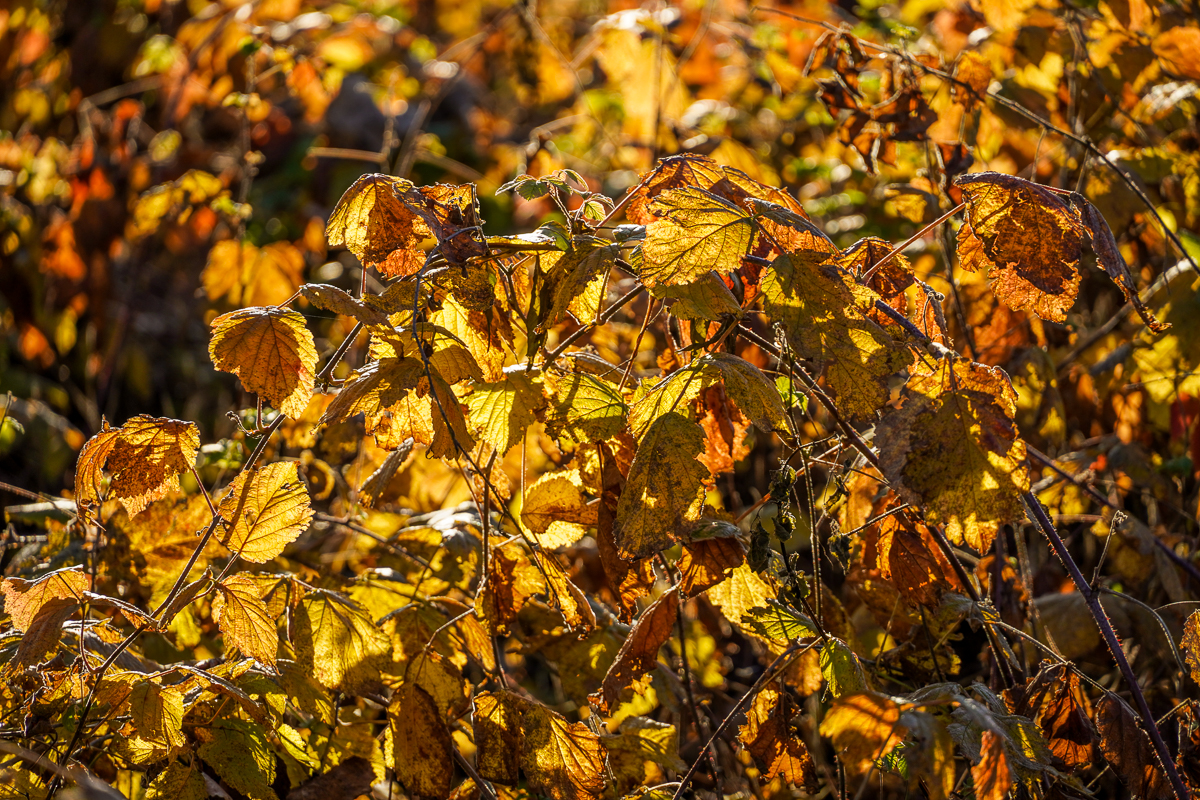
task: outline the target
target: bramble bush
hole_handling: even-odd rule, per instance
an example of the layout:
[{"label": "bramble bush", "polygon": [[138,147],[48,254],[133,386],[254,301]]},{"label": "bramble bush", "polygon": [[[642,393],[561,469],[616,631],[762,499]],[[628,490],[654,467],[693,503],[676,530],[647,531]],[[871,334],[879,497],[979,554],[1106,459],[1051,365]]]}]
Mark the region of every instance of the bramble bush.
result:
[{"label": "bramble bush", "polygon": [[0,374],[8,391],[0,434],[6,519],[0,663],[0,798],[457,798],[908,797],[1191,797],[1200,783],[1200,652],[1198,295],[1200,30],[1182,3],[907,3],[749,9],[727,2],[600,9],[590,4],[203,2],[130,0],[104,5],[25,0],[1,11],[0,194]]}]

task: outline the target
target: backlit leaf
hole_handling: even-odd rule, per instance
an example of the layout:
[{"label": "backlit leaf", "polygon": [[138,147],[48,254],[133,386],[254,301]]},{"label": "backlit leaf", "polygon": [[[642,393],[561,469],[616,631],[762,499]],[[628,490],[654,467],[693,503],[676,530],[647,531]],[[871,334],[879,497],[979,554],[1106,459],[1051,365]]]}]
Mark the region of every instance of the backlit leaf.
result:
[{"label": "backlit leaf", "polygon": [[301,289],[302,295],[314,306],[336,314],[353,318],[367,325],[388,325],[387,315],[351,296],[345,290],[326,284],[307,283]]},{"label": "backlit leaf", "polygon": [[198,429],[195,423],[140,415],[130,419],[123,425],[107,459],[107,469],[112,473],[111,490],[122,503],[131,516],[138,514],[150,503],[179,488],[179,474],[193,467],[200,442]]},{"label": "backlit leaf", "polygon": [[643,717],[630,717],[621,721],[617,735],[602,736],[601,740],[608,754],[608,764],[616,781],[618,791],[624,791],[646,782],[648,778],[660,776],[665,768],[683,774],[689,766],[679,757],[679,737],[675,726]]},{"label": "backlit leaf", "polygon": [[212,602],[212,618],[218,623],[227,644],[237,647],[242,653],[267,666],[274,667],[279,640],[276,625],[261,597],[259,584],[249,574],[242,573],[231,576],[218,584],[219,592]]},{"label": "backlit leaf", "polygon": [[1126,703],[1114,695],[1107,693],[1097,703],[1095,720],[1102,754],[1132,793],[1148,800],[1155,800],[1172,796],[1171,788],[1161,767],[1149,737],[1142,728],[1138,719]]},{"label": "backlit leaf", "polygon": [[982,735],[981,757],[979,763],[971,765],[971,773],[975,789],[975,796],[981,800],[1003,800],[1015,783],[1015,777],[1010,769],[1001,737],[992,731],[986,729]]},{"label": "backlit leaf", "polygon": [[1186,660],[1193,681],[1200,685],[1200,610],[1191,614],[1184,625],[1183,634],[1180,642],[1180,646],[1186,656]]},{"label": "backlit leaf", "polygon": [[359,605],[326,592],[316,592],[307,594],[296,610],[294,640],[298,656],[311,666],[312,673],[323,686],[349,693],[368,691],[380,681],[380,667],[386,663],[392,651],[392,643]]},{"label": "backlit leaf", "polygon": [[1022,516],[1021,494],[1029,489],[1025,447],[1015,428],[1016,394],[1003,371],[967,361],[943,359],[931,369],[923,364],[916,369],[902,393],[902,409],[886,414],[876,433],[883,473],[909,502],[927,507],[930,520],[946,525],[950,540],[986,553],[999,527]]},{"label": "backlit leaf", "polygon": [[745,562],[744,548],[736,538],[719,536],[683,544],[682,553],[676,565],[680,573],[680,590],[684,597],[690,598],[725,580],[729,573]]},{"label": "backlit leaf", "polygon": [[502,380],[505,354],[501,333],[500,322],[491,318],[483,312],[467,308],[451,293],[445,299],[441,309],[430,319],[445,329],[464,343],[480,369],[483,381],[494,382]]},{"label": "backlit leaf", "polygon": [[728,316],[742,317],[743,312],[734,295],[722,280],[714,274],[709,273],[700,276],[693,282],[681,285],[659,284],[649,288],[649,292],[653,297],[667,301],[671,313],[680,319],[716,321]]},{"label": "backlit leaf", "polygon": [[493,692],[482,691],[475,695],[473,719],[474,740],[477,747],[476,764],[480,775],[487,780],[508,785],[516,784],[519,776],[520,755],[520,716],[523,704],[519,697],[507,691]]},{"label": "backlit leaf", "polygon": [[202,772],[195,766],[189,766],[180,760],[172,763],[155,778],[146,788],[146,800],[206,800],[209,796]]},{"label": "backlit leaf", "polygon": [[201,759],[212,768],[217,775],[231,787],[252,800],[279,800],[272,787],[276,772],[276,756],[258,723],[233,718],[218,718],[205,727],[196,728],[200,743],[198,752]]},{"label": "backlit leaf", "polygon": [[1086,230],[1063,197],[1022,179],[997,173],[975,173],[956,179],[968,203],[967,220],[959,232],[958,248],[961,266],[972,271],[986,271],[998,298],[1013,310],[1029,310],[1045,320],[1063,321],[1079,290],[1080,276],[1077,267]]},{"label": "backlit leaf", "polygon": [[931,607],[936,607],[945,591],[959,589],[953,568],[934,540],[927,526],[903,513],[896,513],[883,518],[878,524],[877,567],[885,580],[891,581],[903,596],[912,602]]},{"label": "backlit leaf", "polygon": [[1085,227],[1090,237],[1091,245],[1099,264],[1116,284],[1149,328],[1156,333],[1166,330],[1170,325],[1159,322],[1140,299],[1136,285],[1108,224],[1093,204],[1073,194],[1072,198],[1078,209]]},{"label": "backlit leaf", "polygon": [[835,749],[850,775],[864,775],[876,760],[885,756],[904,740],[908,730],[900,723],[900,709],[896,702],[887,696],[869,691],[840,698],[832,706],[820,724],[820,734],[832,740]]},{"label": "backlit leaf", "polygon": [[247,391],[258,394],[289,417],[298,418],[304,411],[312,397],[317,357],[313,338],[299,313],[275,307],[241,309],[218,317],[211,322],[213,331],[208,352],[216,368],[237,375]]},{"label": "backlit leaf", "polygon": [[521,440],[526,430],[534,421],[536,412],[543,402],[543,396],[539,386],[528,373],[520,371],[508,371],[502,381],[485,384],[476,384],[473,392],[467,399],[471,423],[482,439],[492,445],[502,455]]},{"label": "backlit leaf", "polygon": [[567,474],[547,473],[527,488],[521,511],[521,521],[542,548],[553,549],[574,544],[586,534],[589,527],[596,524],[596,506],[586,504],[577,481]]},{"label": "backlit leaf", "polygon": [[99,504],[102,488],[102,470],[120,434],[120,428],[112,429],[105,418],[99,432],[85,443],[78,456],[75,474],[75,502],[83,524],[94,522],[93,509]]},{"label": "backlit leaf", "polygon": [[862,309],[872,307],[878,296],[871,290],[851,281],[829,261],[827,254],[807,251],[779,257],[763,276],[761,284],[766,312],[785,329],[789,343],[796,357],[814,360],[826,370],[827,379],[837,398],[839,410],[854,418],[868,418],[883,406],[887,398],[887,379],[912,363],[910,353],[863,313]]},{"label": "backlit leaf", "polygon": [[570,579],[552,554],[539,550],[534,550],[533,556],[545,577],[547,584],[547,593],[558,608],[568,629],[582,636],[596,627],[596,616],[582,590]]},{"label": "backlit leaf", "polygon": [[624,426],[628,409],[614,385],[586,373],[573,372],[562,376],[547,376],[547,385],[551,390],[551,398],[547,410],[547,426],[551,431],[566,434],[577,441],[586,442],[599,442],[617,435]]},{"label": "backlit leaf", "polygon": [[445,797],[449,794],[454,774],[453,745],[450,734],[433,700],[427,692],[419,686],[406,682],[394,691],[387,711],[393,746],[391,760],[397,777],[409,794],[420,796]]},{"label": "backlit leaf", "polygon": [[1043,731],[1051,752],[1069,770],[1090,766],[1095,758],[1095,733],[1091,718],[1091,704],[1082,689],[1079,676],[1067,666],[1045,662],[1037,674],[1022,688],[1013,692],[1020,697],[1015,710],[1017,714],[1033,719]]},{"label": "backlit leaf", "polygon": [[275,462],[239,474],[220,503],[218,510],[225,522],[218,536],[220,542],[247,561],[263,563],[279,555],[285,547],[306,531],[313,517],[307,488],[299,478],[296,462]]},{"label": "backlit leaf", "polygon": [[5,578],[0,585],[0,592],[4,597],[4,611],[10,618],[14,628],[25,633],[29,630],[44,605],[53,600],[69,600],[75,603],[83,602],[83,594],[90,587],[90,579],[81,567],[70,567],[51,572],[33,581],[16,578]]},{"label": "backlit leaf", "polygon": [[670,638],[675,626],[679,607],[679,594],[677,589],[673,588],[663,594],[645,609],[628,635],[605,677],[600,691],[591,696],[591,701],[607,714],[616,708],[623,692],[633,686],[636,692],[638,684],[657,665],[659,648]]},{"label": "backlit leaf", "polygon": [[600,298],[599,293],[620,252],[619,247],[600,239],[584,239],[573,241],[571,250],[557,260],[545,278],[550,291],[550,306],[544,310],[538,329],[544,331],[561,321],[568,309],[580,323],[590,322],[595,316]]},{"label": "backlit leaf", "polygon": [[131,722],[139,738],[153,746],[166,749],[182,746],[185,742],[182,727],[184,711],[184,698],[178,688],[160,685],[152,680],[141,680],[134,685],[129,695],[128,700]]},{"label": "backlit leaf", "polygon": [[758,693],[746,714],[746,721],[739,730],[738,739],[762,767],[763,780],[769,782],[780,776],[789,784],[802,788],[811,793],[816,788],[816,771],[807,749],[797,732],[791,731],[788,697],[775,683],[769,683]]},{"label": "backlit leaf", "polygon": [[666,192],[655,199],[651,206],[655,214],[663,217],[647,225],[646,239],[642,246],[642,263],[639,275],[648,287],[660,284],[676,285],[690,283],[711,270],[727,274],[737,269],[748,250],[753,230],[749,213],[720,198],[697,188],[686,188]]},{"label": "backlit leaf", "polygon": [[668,413],[658,418],[647,430],[630,468],[628,479],[617,506],[613,534],[617,546],[626,558],[647,557],[670,546],[676,538],[676,533],[683,524],[698,518],[703,502],[703,483],[708,470],[696,459],[703,447],[703,432],[697,424],[676,413]]},{"label": "backlit leaf", "polygon": [[521,743],[521,765],[531,790],[555,800],[592,800],[600,797],[605,785],[604,766],[604,749],[598,737],[583,723],[570,723],[560,715],[540,704],[527,701],[520,719]]},{"label": "backlit leaf", "polygon": [[541,573],[530,561],[528,557],[515,543],[504,547],[495,547],[491,550],[486,577],[476,596],[475,605],[477,616],[491,635],[504,635],[508,633],[508,626],[516,620],[517,614],[529,598],[546,590],[545,581]]},{"label": "backlit leaf", "polygon": [[835,699],[850,694],[861,692],[868,688],[864,671],[858,658],[844,641],[831,637],[822,644],[819,655],[819,661],[822,673],[828,685],[828,692]]},{"label": "backlit leaf", "polygon": [[434,235],[427,223],[401,200],[400,195],[414,188],[410,181],[379,174],[368,174],[361,177],[345,192],[330,216],[326,231],[330,247],[345,247],[355,254],[366,267],[374,267],[387,276],[405,276],[415,274],[425,262],[421,243]]}]

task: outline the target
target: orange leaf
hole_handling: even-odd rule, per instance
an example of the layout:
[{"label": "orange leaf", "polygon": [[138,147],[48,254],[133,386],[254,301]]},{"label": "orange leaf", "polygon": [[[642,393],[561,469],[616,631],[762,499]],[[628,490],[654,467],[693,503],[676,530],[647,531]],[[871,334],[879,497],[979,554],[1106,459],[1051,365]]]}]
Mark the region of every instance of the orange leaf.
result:
[{"label": "orange leaf", "polygon": [[317,356],[313,338],[299,313],[275,307],[254,307],[224,314],[213,320],[209,352],[215,368],[237,375],[247,391],[261,395],[273,406],[289,417],[296,418],[303,414],[313,394]]},{"label": "orange leaf", "polygon": [[112,473],[111,488],[131,516],[138,514],[150,503],[179,488],[178,475],[194,465],[200,442],[196,423],[139,415],[127,421],[119,430],[119,434],[107,459],[107,468]]},{"label": "orange leaf", "polygon": [[755,698],[746,716],[746,722],[739,730],[738,739],[763,768],[763,781],[768,782],[781,775],[788,784],[803,788],[810,794],[816,791],[816,773],[811,757],[802,740],[789,727],[788,697],[773,682],[765,686]]},{"label": "orange leaf", "polygon": [[981,756],[978,764],[972,765],[971,772],[977,800],[1003,800],[1016,781],[1009,766],[1001,736],[993,731],[985,730],[982,734]]},{"label": "orange leaf", "polygon": [[637,683],[657,665],[659,649],[670,637],[675,625],[679,606],[679,590],[673,587],[662,595],[644,611],[627,637],[606,675],[601,690],[589,698],[605,713],[610,713],[617,705],[623,692],[631,686],[638,692]]}]

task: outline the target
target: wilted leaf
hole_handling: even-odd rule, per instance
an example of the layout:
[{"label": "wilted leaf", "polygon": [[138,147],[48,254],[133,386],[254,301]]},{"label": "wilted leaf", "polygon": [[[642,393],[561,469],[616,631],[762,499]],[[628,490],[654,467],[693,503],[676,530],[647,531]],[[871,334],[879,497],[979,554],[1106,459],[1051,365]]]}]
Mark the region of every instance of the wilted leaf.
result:
[{"label": "wilted leaf", "polygon": [[837,397],[839,410],[854,418],[868,418],[883,406],[887,398],[887,378],[911,364],[911,354],[862,312],[879,298],[874,292],[851,281],[831,263],[825,253],[803,252],[778,257],[762,279],[764,310],[787,331],[788,341],[796,357],[814,360],[825,367],[828,380]]},{"label": "wilted leaf", "polygon": [[305,325],[303,316],[294,311],[273,307],[243,309],[219,316],[212,323],[213,332],[209,345],[209,353],[215,368],[237,375],[247,391],[261,395],[264,399],[289,417],[297,418],[304,413],[313,393],[317,355],[312,335]]},{"label": "wilted leaf", "polygon": [[433,232],[425,221],[402,201],[401,195],[415,187],[410,181],[381,174],[368,174],[361,177],[345,192],[330,216],[326,231],[330,247],[346,247],[361,260],[365,267],[374,267],[389,277],[413,275],[423,266],[425,256],[421,248],[422,241],[433,236]]},{"label": "wilted leaf", "polygon": [[218,718],[206,726],[197,728],[197,736],[200,741],[199,756],[224,781],[231,787],[252,800],[279,800],[272,787],[276,772],[276,756],[258,723],[229,718]]},{"label": "wilted leaf", "polygon": [[891,581],[904,597],[914,603],[934,608],[938,605],[944,592],[959,587],[953,568],[937,545],[927,525],[901,512],[887,516],[878,522],[877,567],[884,580]]},{"label": "wilted leaf", "polygon": [[654,220],[658,212],[653,210],[653,199],[668,191],[690,187],[703,189],[730,202],[738,208],[744,207],[749,199],[753,198],[775,204],[794,214],[804,215],[802,206],[786,191],[765,185],[753,179],[741,170],[719,164],[711,158],[693,153],[686,153],[660,159],[652,174],[637,188],[628,204],[626,215],[633,223],[648,224]]},{"label": "wilted leaf", "polygon": [[598,737],[583,723],[569,723],[560,715],[537,703],[527,702],[523,709],[520,722],[521,738],[521,765],[532,790],[555,800],[592,800],[600,797],[605,785],[604,768],[604,749]]},{"label": "wilted leaf", "polygon": [[397,778],[410,795],[437,797],[448,797],[454,775],[453,744],[450,733],[431,696],[419,686],[406,682],[394,691],[387,711],[393,746],[391,760]]},{"label": "wilted leaf", "polygon": [[639,275],[647,286],[662,284],[676,285],[690,283],[711,270],[727,274],[737,269],[750,244],[753,229],[750,214],[719,197],[697,188],[684,188],[663,193],[652,202],[651,209],[661,218],[647,225],[646,239],[642,246],[642,263]]},{"label": "wilted leaf", "polygon": [[1044,733],[1051,752],[1069,770],[1091,766],[1095,755],[1095,734],[1091,719],[1091,705],[1080,684],[1079,676],[1068,666],[1045,662],[1041,669],[1021,691],[1016,713],[1034,720]]},{"label": "wilted leaf", "polygon": [[807,749],[797,733],[791,730],[788,697],[775,683],[769,683],[758,693],[746,715],[746,722],[739,730],[738,739],[762,767],[764,783],[772,781],[778,776],[782,776],[785,782],[811,793],[816,790],[816,771]]},{"label": "wilted leaf", "polygon": [[1140,299],[1136,285],[1108,224],[1093,204],[1073,194],[1072,199],[1076,204],[1090,238],[1091,244],[1099,264],[1116,284],[1150,329],[1158,334],[1171,326],[1158,321]]},{"label": "wilted leaf", "polygon": [[1106,693],[1097,704],[1095,721],[1099,737],[1100,749],[1105,758],[1133,794],[1148,800],[1171,797],[1173,792],[1160,765],[1149,737],[1141,726],[1140,721],[1123,701],[1110,693]]},{"label": "wilted leaf", "polygon": [[547,586],[546,591],[558,608],[568,629],[577,632],[581,637],[596,627],[596,617],[585,595],[570,579],[551,553],[535,550],[532,555],[546,577]]},{"label": "wilted leaf", "polygon": [[1186,660],[1191,673],[1192,680],[1200,685],[1200,610],[1192,614],[1185,623],[1180,645],[1186,656]]},{"label": "wilted leaf", "polygon": [[625,558],[647,557],[671,545],[679,528],[686,522],[696,519],[702,507],[704,493],[703,481],[709,472],[696,458],[703,446],[703,432],[697,424],[676,413],[667,413],[658,418],[647,430],[630,469],[628,480],[617,507],[613,532],[614,540]]},{"label": "wilted leaf", "polygon": [[628,635],[605,677],[600,691],[592,695],[590,699],[606,715],[616,708],[623,692],[633,686],[636,692],[640,681],[657,665],[659,648],[670,638],[675,626],[679,605],[679,592],[675,587],[664,593],[642,613]]},{"label": "wilted leaf", "polygon": [[105,418],[102,423],[102,429],[84,444],[77,459],[74,485],[76,505],[82,524],[94,523],[93,508],[98,506],[101,496],[102,477],[101,472],[120,434],[120,428],[112,429]]},{"label": "wilted leaf", "polygon": [[503,547],[492,547],[486,576],[476,595],[475,606],[477,616],[491,635],[506,635],[510,624],[516,620],[517,614],[529,598],[546,590],[545,581],[539,570],[531,563],[523,551],[514,544]]},{"label": "wilted leaf", "polygon": [[139,739],[157,748],[166,749],[183,746],[185,741],[182,729],[184,710],[184,697],[178,688],[160,685],[152,680],[140,680],[132,688],[128,697],[130,719]]},{"label": "wilted leaf", "polygon": [[218,584],[219,592],[212,602],[212,617],[219,625],[227,644],[237,647],[242,653],[269,667],[274,667],[279,643],[279,637],[276,625],[261,597],[259,585],[251,575],[241,573],[231,576]]},{"label": "wilted leaf", "polygon": [[997,173],[974,173],[956,179],[968,202],[967,220],[959,232],[958,249],[961,266],[972,271],[986,271],[992,280],[995,293],[1010,309],[1031,311],[1044,319],[1061,322],[1077,297],[1080,280],[1078,265],[1085,229],[1064,199],[1042,187],[1019,178]]},{"label": "wilted leaf", "polygon": [[736,538],[718,536],[684,544],[681,555],[676,565],[680,573],[680,593],[686,598],[693,597],[725,580],[730,572],[745,562],[744,548]]},{"label": "wilted leaf", "polygon": [[150,503],[179,488],[178,474],[193,467],[199,446],[199,432],[195,423],[140,415],[130,419],[123,425],[107,459],[107,469],[112,473],[111,490],[125,507],[130,516],[138,514]]},{"label": "wilted leaf", "polygon": [[872,691],[843,697],[835,702],[820,724],[820,735],[830,738],[850,774],[860,775],[904,740],[908,730],[900,723],[900,707],[890,698]]},{"label": "wilted leaf", "polygon": [[371,326],[388,324],[387,316],[383,313],[355,298],[341,288],[326,284],[307,283],[301,289],[301,294],[316,307],[344,316],[350,317]]},{"label": "wilted leaf", "polygon": [[975,788],[975,796],[981,800],[1003,800],[1015,783],[1015,777],[1009,767],[1002,739],[999,735],[991,731],[985,730],[982,735],[981,757],[979,763],[971,765],[971,773]]},{"label": "wilted leaf", "polygon": [[311,665],[312,673],[323,686],[350,694],[369,690],[380,681],[380,667],[386,663],[392,651],[392,643],[367,615],[361,606],[326,592],[314,592],[307,594],[295,611],[295,644],[297,655]]},{"label": "wilted leaf", "polygon": [[264,563],[279,555],[285,547],[307,530],[313,516],[307,489],[299,478],[297,464],[293,462],[275,462],[238,474],[217,509],[225,522],[218,536],[219,541],[240,557],[255,563]]},{"label": "wilted leaf", "polygon": [[903,407],[886,415],[876,430],[883,473],[908,501],[927,508],[928,519],[945,524],[951,541],[987,552],[999,526],[1022,517],[1021,494],[1029,489],[1025,447],[1015,428],[1016,394],[1003,371],[967,361],[943,359],[932,370],[922,365],[916,369],[902,393]]}]

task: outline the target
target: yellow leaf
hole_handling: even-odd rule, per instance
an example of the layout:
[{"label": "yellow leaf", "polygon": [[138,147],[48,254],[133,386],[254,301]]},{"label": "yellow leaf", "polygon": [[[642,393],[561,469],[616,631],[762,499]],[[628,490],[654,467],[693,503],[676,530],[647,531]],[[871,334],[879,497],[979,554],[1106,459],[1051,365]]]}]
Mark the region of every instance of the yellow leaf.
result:
[{"label": "yellow leaf", "polygon": [[330,217],[326,230],[329,246],[345,247],[355,254],[366,267],[374,267],[389,277],[413,275],[425,263],[421,242],[434,235],[427,223],[401,200],[401,195],[414,188],[412,182],[380,174],[368,174],[361,177],[344,193]]},{"label": "yellow leaf", "polygon": [[101,493],[101,471],[120,434],[120,429],[112,429],[105,418],[99,432],[85,443],[78,456],[75,477],[75,500],[82,524],[88,524],[96,521],[92,513],[94,508],[99,504]]},{"label": "yellow leaf", "polygon": [[652,200],[664,192],[685,187],[696,187],[729,201],[736,207],[741,208],[752,198],[775,205],[792,214],[805,217],[802,206],[786,191],[762,184],[737,168],[720,165],[710,157],[687,153],[661,159],[651,174],[640,182],[627,207],[626,216],[634,223],[647,224],[656,218],[652,210]]},{"label": "yellow leaf", "polygon": [[431,317],[431,321],[441,326],[464,344],[480,370],[484,381],[495,382],[502,379],[505,353],[501,337],[499,324],[491,320],[485,312],[468,309],[451,293],[446,296],[441,309]]},{"label": "yellow leaf", "polygon": [[448,797],[455,769],[452,751],[454,746],[449,732],[431,696],[419,686],[406,682],[394,691],[388,710],[388,718],[393,746],[391,760],[396,776],[411,796]]},{"label": "yellow leaf", "polygon": [[370,362],[351,376],[321,416],[319,424],[343,421],[361,412],[372,422],[386,409],[404,400],[411,389],[415,388],[425,373],[424,363],[419,358],[396,358],[386,357]]},{"label": "yellow leaf", "polygon": [[716,275],[709,273],[700,276],[693,282],[683,285],[659,284],[649,288],[649,292],[653,297],[670,302],[670,312],[679,319],[716,321],[726,316],[743,317],[743,310],[726,284]]},{"label": "yellow leaf", "polygon": [[605,785],[604,766],[604,749],[598,737],[583,723],[568,723],[562,716],[539,704],[526,701],[520,719],[521,743],[521,764],[531,790],[556,800],[593,800],[600,797]]},{"label": "yellow leaf", "polygon": [[557,606],[569,631],[575,632],[582,637],[596,627],[595,614],[582,590],[572,582],[552,554],[535,549],[532,555],[547,579],[547,593]]},{"label": "yellow leaf", "polygon": [[303,316],[294,311],[272,307],[244,309],[219,316],[212,323],[213,332],[209,346],[209,353],[215,368],[238,376],[246,390],[260,395],[287,416],[296,418],[303,414],[312,396],[317,358],[313,337],[305,325]]},{"label": "yellow leaf", "polygon": [[546,591],[545,581],[540,571],[531,563],[522,549],[514,543],[505,546],[492,548],[484,583],[476,595],[475,606],[477,616],[491,635],[507,635],[509,625],[516,620],[517,614],[531,596]]},{"label": "yellow leaf", "polygon": [[217,508],[225,523],[218,537],[219,541],[240,557],[255,563],[264,563],[276,557],[308,528],[313,516],[307,489],[300,480],[296,462],[274,462],[247,472],[240,472]]},{"label": "yellow leaf", "polygon": [[642,261],[639,276],[647,286],[689,284],[712,270],[729,274],[740,266],[742,256],[748,252],[753,230],[750,214],[724,199],[698,188],[690,187],[665,192],[654,200],[651,206],[654,214],[664,217],[647,225],[645,242],[641,245]]},{"label": "yellow leaf", "polygon": [[577,476],[570,473],[546,473],[527,488],[521,511],[521,521],[541,547],[551,549],[573,545],[587,533],[588,528],[596,524],[596,507],[588,505],[583,497]]},{"label": "yellow leaf", "polygon": [[479,773],[484,779],[507,785],[514,785],[519,777],[520,751],[520,718],[523,702],[518,696],[506,691],[494,692],[483,691],[475,695],[473,719],[474,740],[477,747],[476,762]]},{"label": "yellow leaf", "polygon": [[865,692],[844,697],[835,702],[820,725],[820,734],[832,740],[835,749],[850,775],[863,775],[880,758],[886,755],[904,740],[908,730],[900,724],[900,709],[897,703],[887,696],[871,692]]},{"label": "yellow leaf", "polygon": [[882,471],[908,501],[925,508],[930,520],[945,524],[950,540],[986,553],[1000,526],[1023,517],[1021,494],[1029,490],[1025,445],[1015,429],[1016,395],[1004,371],[968,361],[942,359],[931,369],[922,364],[917,367],[904,389],[902,407],[885,415],[876,430]]},{"label": "yellow leaf", "polygon": [[140,415],[129,420],[123,425],[107,459],[107,468],[112,473],[111,490],[122,503],[131,516],[138,514],[150,503],[179,488],[178,474],[193,467],[199,446],[199,432],[195,423]]},{"label": "yellow leaf", "polygon": [[1186,655],[1186,659],[1192,679],[1195,683],[1200,684],[1200,610],[1190,616],[1184,626],[1182,639],[1180,644]]},{"label": "yellow leaf", "polygon": [[186,742],[182,730],[184,699],[182,693],[174,687],[162,686],[149,679],[142,679],[134,685],[128,697],[131,722],[140,740],[154,747],[166,749],[183,746]]},{"label": "yellow leaf", "polygon": [[788,341],[796,357],[813,360],[825,367],[830,385],[837,397],[839,410],[854,418],[869,418],[887,401],[887,379],[912,363],[910,353],[863,313],[863,307],[872,307],[878,296],[871,290],[851,281],[831,263],[827,253],[805,251],[779,257],[762,277],[761,285],[766,313],[787,332]]},{"label": "yellow leaf", "polygon": [[696,459],[703,447],[703,432],[699,425],[676,413],[667,413],[658,418],[647,430],[630,468],[628,479],[617,506],[613,534],[617,546],[624,558],[640,558],[652,555],[670,546],[684,523],[697,519],[703,506],[704,494],[703,482],[709,471]]},{"label": "yellow leaf", "polygon": [[[621,721],[617,735],[602,736],[601,740],[608,753],[608,763],[615,779],[619,793],[627,792],[637,786],[652,780],[656,783],[665,778],[662,770],[671,770],[679,774],[686,773],[688,766],[679,756],[679,737],[675,726],[635,715]],[[650,800],[655,796],[649,793],[644,796],[645,800]]]},{"label": "yellow leaf", "polygon": [[823,676],[828,684],[828,693],[835,699],[844,695],[862,692],[868,688],[864,671],[858,658],[846,643],[836,638],[831,637],[823,643],[820,650],[819,663]]},{"label": "yellow leaf", "polygon": [[29,630],[44,605],[53,600],[69,600],[75,603],[82,603],[83,593],[90,587],[90,579],[81,567],[72,567],[51,572],[33,581],[16,578],[5,578],[0,586],[0,592],[4,597],[4,612],[10,617],[13,627],[22,632]]},{"label": "yellow leaf", "polygon": [[218,718],[207,725],[195,728],[200,743],[198,754],[224,782],[251,800],[279,800],[272,787],[276,772],[276,756],[261,727],[257,723],[231,718]]},{"label": "yellow leaf", "polygon": [[261,597],[259,585],[252,576],[242,573],[231,576],[218,584],[219,592],[212,602],[212,616],[219,626],[228,646],[235,646],[244,654],[269,667],[274,668],[279,641],[276,625]]},{"label": "yellow leaf", "polygon": [[746,723],[739,729],[738,739],[763,767],[763,780],[768,783],[780,775],[789,784],[803,788],[811,794],[816,788],[816,772],[810,755],[799,735],[791,730],[789,720],[788,696],[774,683],[769,683],[758,693],[746,715]]},{"label": "yellow leaf", "polygon": [[573,240],[571,249],[558,259],[545,276],[546,290],[551,301],[548,309],[544,309],[538,331],[544,331],[558,323],[569,309],[579,323],[588,323],[594,319],[601,298],[599,294],[620,252],[618,246],[601,239],[587,237]]},{"label": "yellow leaf", "polygon": [[207,800],[209,794],[203,776],[197,765],[189,766],[180,761],[172,763],[155,778],[146,788],[145,800]]},{"label": "yellow leaf", "polygon": [[350,694],[372,690],[380,681],[380,668],[387,663],[392,650],[391,641],[357,604],[326,592],[312,592],[302,600],[295,613],[295,644],[298,657],[311,666],[313,674],[323,686]]},{"label": "yellow leaf", "polygon": [[586,373],[569,373],[560,377],[548,375],[546,382],[552,393],[551,400],[547,410],[547,426],[553,432],[566,435],[579,442],[600,442],[617,435],[624,426],[628,409],[614,385]]},{"label": "yellow leaf", "polygon": [[505,373],[504,380],[494,383],[476,384],[473,392],[467,400],[472,426],[479,434],[482,439],[492,445],[502,455],[522,439],[526,430],[535,420],[535,414],[544,402],[539,381],[524,371],[511,370]]},{"label": "yellow leaf", "polygon": [[332,285],[307,283],[301,289],[302,295],[314,306],[336,314],[353,318],[369,326],[388,326],[389,322],[386,314],[353,297],[343,289]]}]

